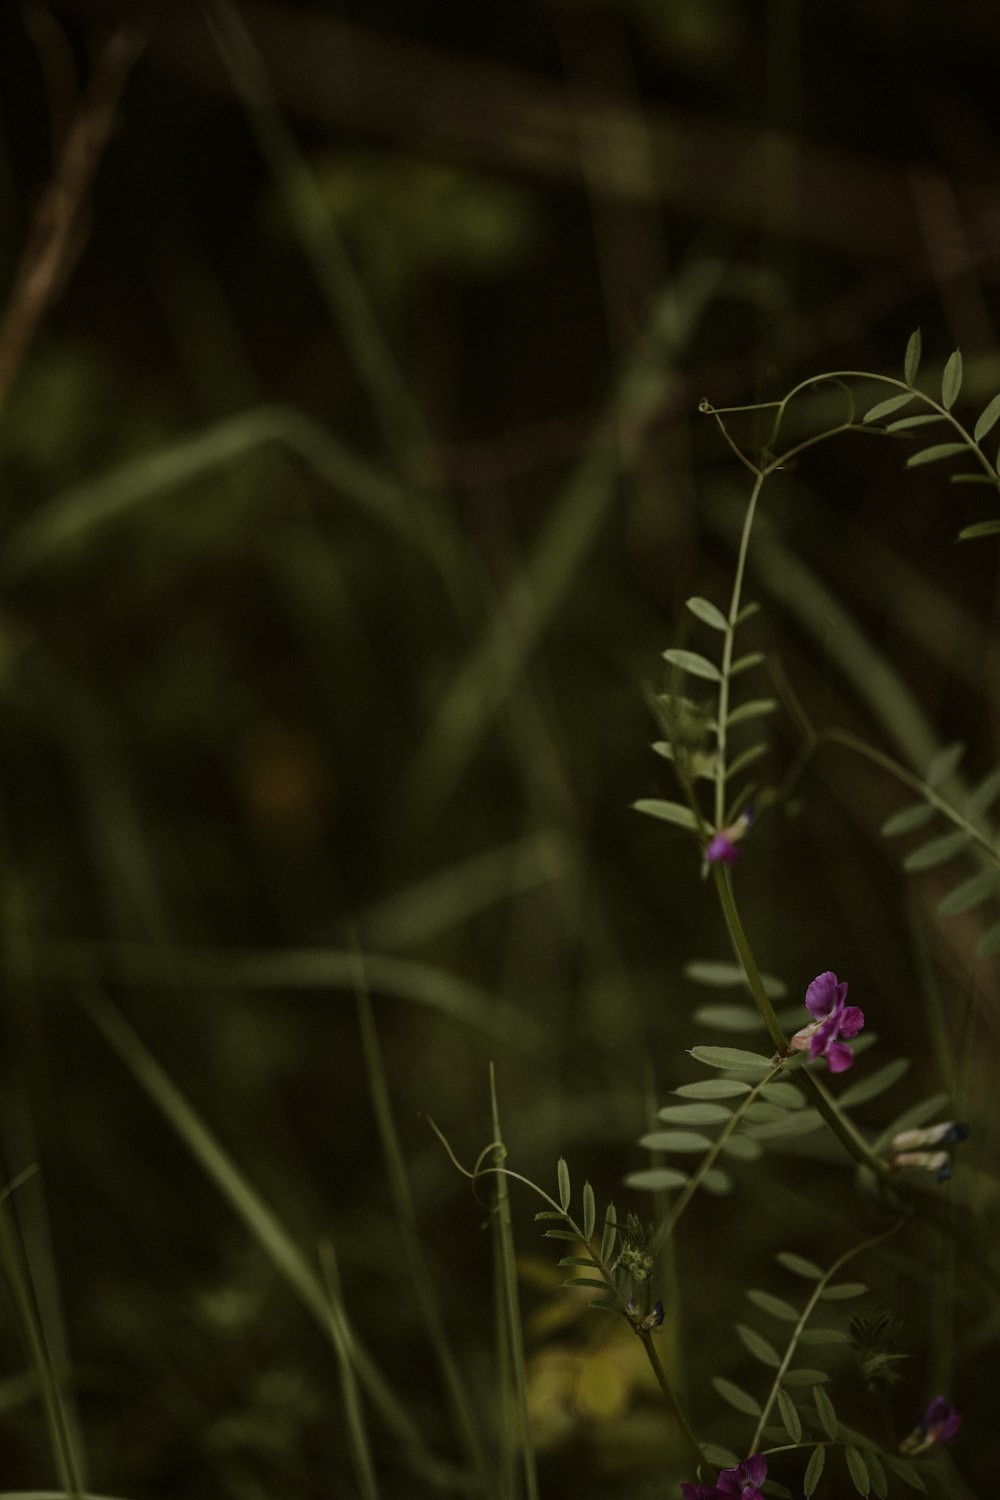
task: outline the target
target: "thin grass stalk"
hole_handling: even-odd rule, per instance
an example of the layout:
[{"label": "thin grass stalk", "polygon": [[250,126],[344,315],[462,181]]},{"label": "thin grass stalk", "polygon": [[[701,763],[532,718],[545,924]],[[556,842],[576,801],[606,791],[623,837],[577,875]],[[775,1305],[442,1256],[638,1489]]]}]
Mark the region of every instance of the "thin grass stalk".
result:
[{"label": "thin grass stalk", "polygon": [[483,1493],[488,1496],[493,1491],[489,1464],[478,1423],[449,1342],[430,1273],[424,1256],[416,1212],[392,1110],[383,1059],[365,973],[363,956],[358,952],[356,983],[357,1007],[369,1087],[379,1135],[387,1167],[388,1182],[401,1233],[401,1245],[418,1302],[439,1365],[452,1412],[452,1416],[470,1464],[478,1476]]},{"label": "thin grass stalk", "polygon": [[[506,1340],[509,1348],[522,1447],[525,1485],[528,1500],[539,1500],[540,1493],[528,1401],[526,1361],[508,1188],[505,1170],[496,1172],[495,1208],[492,1220],[503,1290],[503,1304]],[[506,1153],[501,1133],[494,1066],[490,1063],[490,1092],[494,1147],[493,1158],[498,1168],[502,1166]]]},{"label": "thin grass stalk", "polygon": [[319,1247],[319,1257],[330,1305],[330,1336],[335,1348],[339,1367],[347,1437],[359,1489],[361,1500],[379,1500],[379,1493],[361,1399],[355,1375],[350,1342],[345,1333],[347,1322],[339,1273],[334,1246],[330,1240],[324,1240]]},{"label": "thin grass stalk", "polygon": [[82,1500],[84,1489],[81,1464],[74,1438],[74,1428],[63,1397],[60,1379],[54,1368],[39,1315],[34,1291],[18,1233],[11,1216],[9,1205],[4,1201],[0,1206],[0,1262],[14,1305],[18,1323],[30,1362],[35,1372],[42,1401],[54,1459],[63,1494],[71,1500]]},{"label": "thin grass stalk", "polygon": [[[151,1098],[221,1194],[243,1222],[277,1272],[294,1291],[329,1339],[331,1305],[323,1284],[281,1222],[257,1192],[115,1007],[102,995],[92,992],[79,996],[83,1008],[130,1073]],[[383,1421],[423,1471],[440,1471],[439,1463],[430,1452],[423,1437],[361,1344],[352,1336],[352,1357],[357,1376]]]}]

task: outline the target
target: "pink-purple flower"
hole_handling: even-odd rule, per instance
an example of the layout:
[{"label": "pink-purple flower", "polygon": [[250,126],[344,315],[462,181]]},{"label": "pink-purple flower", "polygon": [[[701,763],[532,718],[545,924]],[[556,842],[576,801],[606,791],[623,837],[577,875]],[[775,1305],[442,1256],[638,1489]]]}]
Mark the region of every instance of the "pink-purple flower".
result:
[{"label": "pink-purple flower", "polygon": [[704,855],[707,864],[719,863],[733,866],[739,858],[741,851],[737,846],[746,833],[753,819],[753,808],[747,807],[733,823],[717,831],[706,846]]},{"label": "pink-purple flower", "polygon": [[804,1003],[814,1020],[795,1034],[790,1043],[790,1050],[808,1050],[813,1061],[825,1056],[831,1073],[839,1073],[851,1067],[854,1059],[852,1051],[845,1041],[856,1036],[864,1027],[864,1014],[858,1007],[846,1005],[847,982],[839,982],[835,973],[828,971],[817,976],[808,987]]},{"label": "pink-purple flower", "polygon": [[962,1418],[952,1403],[943,1396],[937,1396],[931,1401],[916,1428],[899,1446],[902,1451],[915,1453],[922,1452],[933,1446],[947,1446],[954,1442],[961,1425]]},{"label": "pink-purple flower", "polygon": [[761,1488],[767,1476],[767,1459],[761,1454],[756,1454],[735,1467],[722,1471],[715,1486],[682,1484],[681,1488],[684,1500],[763,1500]]}]

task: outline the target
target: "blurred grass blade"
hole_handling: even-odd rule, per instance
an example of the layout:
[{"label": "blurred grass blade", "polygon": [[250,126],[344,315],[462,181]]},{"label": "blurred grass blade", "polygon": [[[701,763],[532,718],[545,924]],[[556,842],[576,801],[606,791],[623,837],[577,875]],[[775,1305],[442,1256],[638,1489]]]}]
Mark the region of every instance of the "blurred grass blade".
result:
[{"label": "blurred grass blade", "polygon": [[80,1500],[84,1492],[82,1457],[77,1451],[72,1425],[63,1397],[60,1379],[52,1364],[19,1234],[8,1203],[4,1200],[0,1205],[0,1263],[14,1307],[17,1320],[43,1403],[50,1442],[62,1488],[58,1500]]},{"label": "blurred grass blade", "polygon": [[389,449],[400,456],[404,469],[416,470],[425,479],[434,473],[425,423],[408,390],[318,188],[316,180],[277,104],[264,65],[237,7],[228,0],[212,0],[206,7],[209,27],[220,56],[242,104],[262,157],[283,197],[290,224],[297,235],[319,289],[353,359]]},{"label": "blurred grass blade", "polygon": [[[169,965],[164,964],[164,951],[149,944],[65,945],[49,955],[50,962],[39,966],[42,972],[68,980],[86,978],[97,984],[112,980],[155,986],[166,984],[254,991],[263,989],[320,990],[342,989],[353,995],[356,974],[353,949],[168,949]],[[546,1039],[541,1027],[519,1008],[499,1000],[476,984],[431,965],[386,955],[366,955],[366,978],[371,990],[421,1005],[526,1052],[542,1049]]]},{"label": "blurred grass blade", "polygon": [[388,1181],[399,1224],[402,1248],[416,1296],[439,1364],[455,1423],[468,1459],[479,1480],[483,1494],[488,1495],[493,1491],[489,1464],[476,1415],[450,1347],[431,1276],[423,1250],[417,1217],[392,1109],[372,1004],[367,987],[363,955],[356,955],[356,989],[358,1013],[370,1092],[387,1169]]},{"label": "blurred grass blade", "polygon": [[9,539],[3,569],[12,576],[37,566],[67,547],[87,538],[92,530],[164,493],[205,478],[273,445],[287,451],[333,490],[425,552],[447,577],[453,566],[453,548],[445,534],[422,523],[417,529],[406,490],[361,460],[316,422],[289,408],[264,405],[211,425],[191,436],[181,437],[148,455],[124,463],[95,480],[84,482],[56,497]]},{"label": "blurred grass blade", "polygon": [[378,1500],[378,1490],[362,1405],[354,1373],[351,1344],[346,1332],[347,1321],[335,1251],[331,1241],[327,1240],[320,1244],[319,1254],[330,1307],[330,1334],[334,1344],[340,1369],[346,1429],[361,1500]]},{"label": "blurred grass blade", "polygon": [[[525,1488],[528,1500],[539,1500],[538,1480],[528,1400],[526,1361],[507,1179],[502,1172],[495,1175],[495,1205],[492,1222],[503,1294],[503,1335],[509,1354],[522,1446]],[[490,1064],[490,1091],[493,1139],[497,1144],[493,1154],[494,1165],[502,1166],[506,1155],[502,1140],[494,1067]],[[504,1388],[499,1394],[502,1411],[509,1394]]]},{"label": "blurred grass blade", "polygon": [[[241,1219],[281,1277],[289,1284],[332,1343],[331,1319],[339,1317],[315,1271],[272,1210],[266,1204],[115,1007],[103,996],[92,992],[80,997],[82,1006],[125,1066],[165,1116],[212,1182]],[[384,1422],[423,1470],[439,1467],[418,1430],[362,1346],[352,1338],[352,1356],[357,1376]]]}]

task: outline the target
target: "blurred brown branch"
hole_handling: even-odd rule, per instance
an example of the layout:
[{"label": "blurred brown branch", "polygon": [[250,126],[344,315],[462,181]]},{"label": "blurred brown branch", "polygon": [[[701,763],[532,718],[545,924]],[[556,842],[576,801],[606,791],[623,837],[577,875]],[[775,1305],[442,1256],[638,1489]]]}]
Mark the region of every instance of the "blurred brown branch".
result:
[{"label": "blurred brown branch", "polygon": [[[124,86],[147,37],[135,26],[122,26],[100,49],[85,91],[67,131],[55,172],[37,207],[0,328],[0,406],[4,403],[43,317],[69,273],[81,247],[80,224],[82,211],[98,164],[110,138]],[[43,14],[34,6],[30,29],[38,40],[52,29],[41,25]]]}]

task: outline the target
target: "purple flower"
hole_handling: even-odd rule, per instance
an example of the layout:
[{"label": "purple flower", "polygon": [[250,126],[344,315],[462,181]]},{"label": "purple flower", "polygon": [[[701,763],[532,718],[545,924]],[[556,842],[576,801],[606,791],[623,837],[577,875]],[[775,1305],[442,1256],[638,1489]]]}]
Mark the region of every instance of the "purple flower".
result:
[{"label": "purple flower", "polygon": [[737,1467],[721,1471],[716,1486],[681,1484],[683,1500],[763,1500],[760,1487],[767,1477],[767,1460],[762,1454],[757,1454],[740,1463]]},{"label": "purple flower", "polygon": [[741,851],[737,846],[738,841],[742,839],[751,824],[753,816],[752,808],[747,807],[732,824],[717,831],[706,847],[704,856],[707,864],[718,863],[733,865],[739,859]]},{"label": "purple flower", "polygon": [[720,1497],[736,1497],[736,1500],[762,1500],[760,1487],[766,1479],[768,1467],[766,1458],[761,1454],[757,1454],[740,1463],[736,1468],[725,1470],[719,1476],[717,1488]]},{"label": "purple flower", "polygon": [[707,863],[721,863],[729,865],[735,864],[739,858],[741,851],[725,834],[720,832],[713,837],[707,846],[705,852],[705,859]]},{"label": "purple flower", "polygon": [[859,1008],[846,1005],[847,982],[839,982],[835,974],[828,971],[816,977],[808,987],[805,999],[806,1008],[814,1018],[813,1022],[797,1032],[790,1042],[790,1050],[809,1050],[811,1059],[826,1058],[831,1072],[838,1073],[851,1067],[854,1059],[851,1049],[843,1041],[857,1035],[864,1026],[864,1014]]},{"label": "purple flower", "polygon": [[953,1404],[943,1396],[937,1396],[930,1403],[918,1425],[900,1445],[900,1449],[905,1452],[921,1452],[933,1446],[947,1446],[954,1442],[960,1428],[962,1419]]}]

